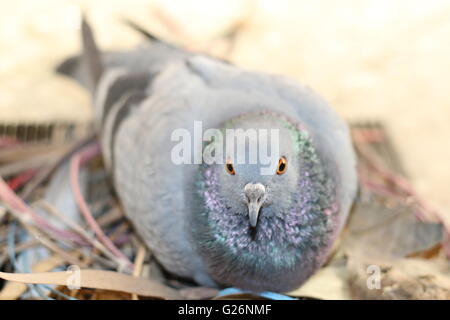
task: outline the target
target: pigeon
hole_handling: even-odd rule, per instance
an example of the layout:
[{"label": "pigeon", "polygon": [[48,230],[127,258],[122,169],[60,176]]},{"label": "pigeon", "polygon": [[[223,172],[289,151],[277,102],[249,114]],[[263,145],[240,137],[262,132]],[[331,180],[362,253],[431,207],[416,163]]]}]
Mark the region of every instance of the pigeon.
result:
[{"label": "pigeon", "polygon": [[[145,37],[144,43],[128,51],[99,51],[92,30],[84,18],[81,29],[83,46],[82,55],[67,59],[57,70],[77,80],[92,93],[95,126],[98,131],[104,162],[111,175],[114,187],[126,215],[164,269],[178,278],[192,280],[203,286],[223,287],[230,286],[253,292],[271,291],[286,292],[299,287],[326,262],[349,214],[357,189],[355,158],[348,127],[324,99],[310,89],[284,76],[245,70],[223,60],[201,53],[188,51],[163,41],[135,26]],[[264,144],[254,144],[270,134],[272,141],[266,148],[270,161],[259,159]],[[229,132],[249,133],[234,145],[228,140]],[[199,124],[203,133],[209,133],[209,140],[204,136],[197,140]],[[180,139],[187,133],[190,139]]]}]

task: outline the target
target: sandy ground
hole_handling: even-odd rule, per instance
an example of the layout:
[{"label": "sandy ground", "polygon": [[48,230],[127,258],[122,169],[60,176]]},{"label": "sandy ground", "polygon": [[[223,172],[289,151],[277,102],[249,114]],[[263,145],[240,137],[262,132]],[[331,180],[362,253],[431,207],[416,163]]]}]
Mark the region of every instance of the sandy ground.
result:
[{"label": "sandy ground", "polygon": [[[450,91],[447,77],[450,73],[450,1],[397,0],[393,1],[383,0],[301,1],[291,0],[263,1],[157,0],[152,1],[134,0],[121,1],[115,0],[82,1],[54,0],[18,0],[0,3],[0,122],[61,120],[86,121],[91,117],[88,95],[73,82],[51,74],[52,67],[64,57],[77,51],[80,8],[87,11],[94,25],[100,43],[103,48],[126,48],[138,43],[141,38],[120,23],[120,17],[129,17],[165,39],[198,48],[211,47],[212,39],[240,21],[244,22],[230,59],[237,64],[247,68],[289,75],[319,91],[346,119],[381,120],[387,125],[408,171],[419,191],[445,210],[450,210],[449,188],[450,184]],[[212,50],[218,54],[225,52],[226,46],[216,41]],[[177,22],[178,30],[163,23],[165,15]]]}]

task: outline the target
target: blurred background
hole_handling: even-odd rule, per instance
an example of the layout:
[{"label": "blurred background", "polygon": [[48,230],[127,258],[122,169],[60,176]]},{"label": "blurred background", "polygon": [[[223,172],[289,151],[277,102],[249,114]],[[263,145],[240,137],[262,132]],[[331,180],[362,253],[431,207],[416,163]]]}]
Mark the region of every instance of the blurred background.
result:
[{"label": "blurred background", "polygon": [[[87,13],[102,49],[130,48],[144,39],[124,24],[123,18],[131,19],[162,38],[186,47],[224,57],[245,68],[287,75],[311,87],[324,96],[347,121],[379,120],[384,123],[411,179],[420,193],[442,209],[450,209],[449,187],[450,183],[450,94],[448,78],[450,71],[450,1],[436,0],[423,1],[415,0],[344,0],[340,1],[254,0],[90,0],[18,0],[0,3],[0,124],[61,122],[85,123],[91,120],[89,95],[75,83],[53,73],[54,67],[65,58],[78,52],[80,15],[83,10]],[[224,36],[235,30],[232,45]]]}]

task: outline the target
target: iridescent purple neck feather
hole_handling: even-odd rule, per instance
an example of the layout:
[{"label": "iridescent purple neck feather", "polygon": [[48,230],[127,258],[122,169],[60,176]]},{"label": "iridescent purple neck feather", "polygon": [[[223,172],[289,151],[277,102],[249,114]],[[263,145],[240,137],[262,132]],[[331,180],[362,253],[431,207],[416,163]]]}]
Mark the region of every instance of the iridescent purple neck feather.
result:
[{"label": "iridescent purple neck feather", "polygon": [[[283,117],[274,117],[275,121],[289,130],[294,144],[293,148],[298,156],[297,177],[296,187],[285,191],[281,199],[273,199],[270,206],[262,208],[257,228],[250,228],[245,210],[237,211],[229,205],[230,201],[224,193],[219,176],[223,167],[219,165],[202,165],[196,181],[197,187],[196,200],[203,210],[192,214],[192,235],[196,239],[197,248],[203,259],[212,278],[223,284],[256,291],[267,290],[285,292],[296,288],[321,266],[326,258],[336,235],[338,205],[335,201],[336,196],[334,179],[324,165],[311,137],[305,129]],[[286,209],[280,210],[277,201],[284,203]]]}]

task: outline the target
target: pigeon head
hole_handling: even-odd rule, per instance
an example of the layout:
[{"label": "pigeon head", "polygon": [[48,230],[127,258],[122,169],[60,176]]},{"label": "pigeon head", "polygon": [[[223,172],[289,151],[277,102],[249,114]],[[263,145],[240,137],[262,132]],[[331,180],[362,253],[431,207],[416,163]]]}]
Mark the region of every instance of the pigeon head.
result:
[{"label": "pigeon head", "polygon": [[[268,290],[281,292],[296,288],[324,262],[336,234],[337,216],[337,206],[335,202],[335,182],[328,173],[307,129],[279,114],[261,112],[242,115],[226,122],[222,128],[225,138],[222,163],[202,164],[197,177],[198,190],[196,197],[203,212],[193,213],[193,234],[199,250],[211,276],[219,283],[256,291]],[[230,129],[237,131],[245,137],[239,140],[239,134],[229,137]]]},{"label": "pigeon head", "polygon": [[[202,211],[193,213],[193,236],[196,240],[197,246],[211,276],[219,283],[256,291],[268,290],[283,292],[296,288],[321,266],[327,257],[338,230],[338,206],[335,202],[335,181],[324,166],[321,155],[307,129],[279,114],[261,112],[243,115],[226,122],[221,130],[234,129],[245,133],[245,139],[234,139],[234,152],[230,152],[230,141],[226,139],[222,163],[203,164],[198,172],[196,198]],[[269,164],[256,156],[265,146],[271,160]],[[278,135],[270,135],[270,132],[278,132]],[[265,137],[264,132],[268,132],[269,139]],[[256,138],[258,147],[254,148]],[[245,156],[243,162],[243,149]]]}]

